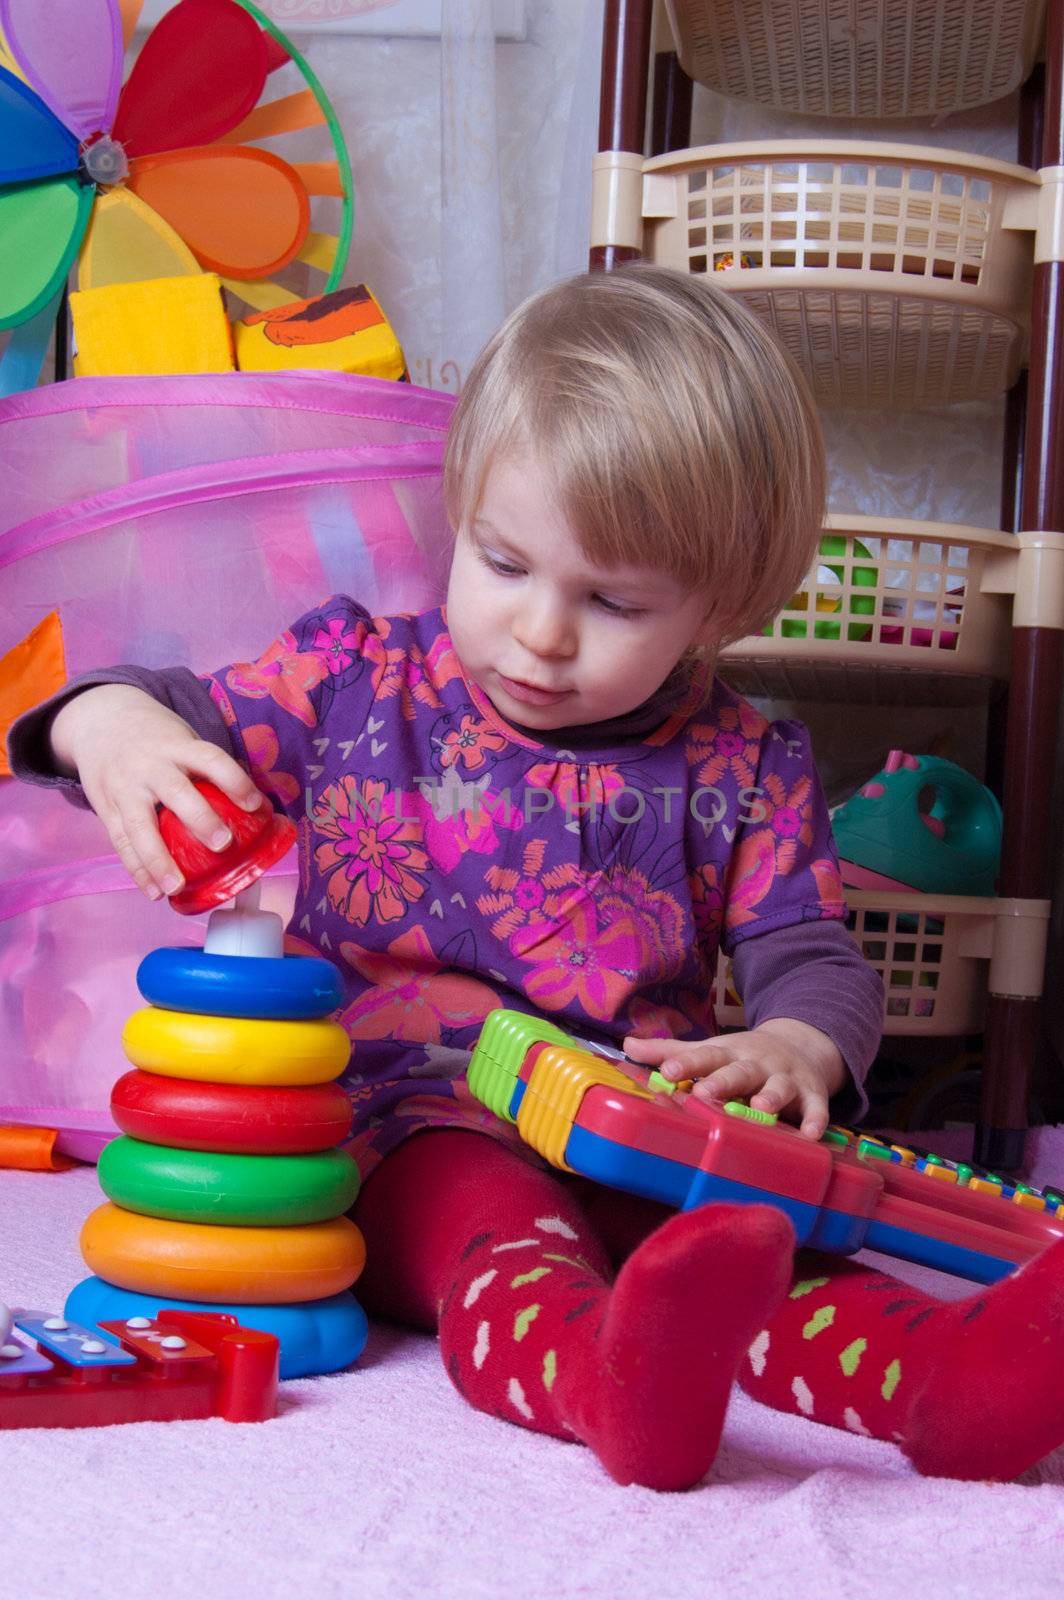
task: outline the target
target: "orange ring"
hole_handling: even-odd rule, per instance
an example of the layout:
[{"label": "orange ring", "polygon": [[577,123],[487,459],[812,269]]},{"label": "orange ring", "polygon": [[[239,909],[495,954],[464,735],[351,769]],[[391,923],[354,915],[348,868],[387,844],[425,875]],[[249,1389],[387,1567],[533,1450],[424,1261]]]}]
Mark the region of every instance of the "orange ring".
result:
[{"label": "orange ring", "polygon": [[108,1202],[91,1213],[82,1227],[80,1246],[85,1261],[96,1275],[119,1287],[147,1294],[222,1303],[274,1304],[327,1298],[349,1287],[362,1271],[366,1251],[360,1230],[346,1216],[319,1223],[285,1227],[231,1226],[177,1222],[129,1212]]}]

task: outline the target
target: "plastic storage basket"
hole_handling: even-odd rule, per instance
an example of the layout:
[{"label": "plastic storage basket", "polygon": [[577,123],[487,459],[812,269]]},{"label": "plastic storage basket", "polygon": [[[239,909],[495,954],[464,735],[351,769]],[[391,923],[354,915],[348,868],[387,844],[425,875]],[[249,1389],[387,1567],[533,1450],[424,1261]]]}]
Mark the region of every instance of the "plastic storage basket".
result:
[{"label": "plastic storage basket", "polygon": [[[849,928],[867,961],[882,976],[885,992],[884,1034],[954,1036],[982,1029],[987,992],[1035,996],[1041,992],[1050,903],[1042,901],[848,890]],[[732,985],[730,963],[722,956],[718,965],[716,1016],[721,1027],[743,1027],[743,1009]]]},{"label": "plastic storage basket", "polygon": [[665,0],[678,53],[687,75],[717,92],[798,113],[852,118],[933,117],[984,104],[1006,95],[1026,79],[1036,60],[1044,22],[1045,0]]},{"label": "plastic storage basket", "polygon": [[[1038,174],[1022,166],[924,148],[864,142],[790,141],[708,146],[649,159],[642,164],[642,250],[647,259],[691,273],[719,272],[719,282],[767,322],[807,375],[818,400],[824,405],[903,406],[948,403],[996,395],[1015,382],[1025,355],[1033,237],[1040,184]],[[602,178],[629,183],[637,176],[610,172],[610,154],[597,158]],[[625,205],[599,202],[599,213],[622,220]]]},{"label": "plastic storage basket", "polygon": [[1008,677],[1012,593],[1018,581],[1019,540],[996,530],[907,520],[835,515],[826,519],[818,567],[762,636],[746,637],[723,652],[723,674],[741,693],[801,699],[842,699],[885,704],[963,704],[983,700],[991,683]]}]

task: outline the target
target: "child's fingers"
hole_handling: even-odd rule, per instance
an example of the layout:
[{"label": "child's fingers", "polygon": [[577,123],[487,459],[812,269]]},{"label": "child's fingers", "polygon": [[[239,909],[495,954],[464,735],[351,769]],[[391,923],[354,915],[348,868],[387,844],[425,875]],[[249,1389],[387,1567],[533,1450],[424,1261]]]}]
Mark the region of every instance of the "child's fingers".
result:
[{"label": "child's fingers", "polygon": [[675,1079],[696,1078],[718,1069],[727,1063],[730,1053],[728,1042],[721,1040],[703,1041],[696,1043],[657,1038],[645,1039],[633,1037],[625,1038],[624,1047],[626,1055],[638,1064],[660,1068],[664,1076]]},{"label": "child's fingers", "polygon": [[223,749],[207,741],[198,741],[184,752],[183,765],[186,771],[208,780],[246,810],[255,810],[266,800],[244,768]]},{"label": "child's fingers", "polygon": [[800,1130],[803,1135],[815,1140],[821,1139],[829,1123],[829,1109],[826,1097],[815,1090],[802,1090],[799,1095],[802,1117],[800,1124]]},{"label": "child's fingers", "polygon": [[752,1062],[733,1062],[714,1071],[697,1081],[692,1092],[700,1099],[723,1102],[733,1099],[743,1099],[754,1093],[762,1084],[765,1069]]},{"label": "child's fingers", "polygon": [[769,1075],[750,1102],[758,1109],[778,1114],[788,1107],[802,1092],[791,1074],[783,1072],[776,1072]]},{"label": "child's fingers", "polygon": [[185,827],[195,838],[212,850],[221,851],[231,842],[232,835],[228,826],[186,775],[175,767],[156,791],[156,797]]},{"label": "child's fingers", "polygon": [[86,794],[107,830],[116,852],[135,883],[152,900],[158,899],[164,894],[174,893],[182,884],[182,876],[163,844],[157,825],[155,809],[148,796],[139,805],[128,800],[122,810],[104,803],[97,805],[87,789]]}]

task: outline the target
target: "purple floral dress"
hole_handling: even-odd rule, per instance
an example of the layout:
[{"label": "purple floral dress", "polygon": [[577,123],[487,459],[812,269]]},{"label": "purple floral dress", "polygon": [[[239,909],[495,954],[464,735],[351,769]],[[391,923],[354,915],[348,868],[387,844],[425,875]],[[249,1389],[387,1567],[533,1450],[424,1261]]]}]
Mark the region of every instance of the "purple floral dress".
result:
[{"label": "purple floral dress", "polygon": [[683,698],[650,733],[599,748],[559,749],[505,723],[476,685],[465,679],[441,611],[376,619],[342,595],[303,616],[255,662],[230,665],[204,680],[229,729],[235,754],[299,827],[300,874],[288,948],[330,958],[341,971],[345,997],[339,1017],[353,1041],[345,1079],[355,1109],[351,1150],[366,1176],[385,1154],[417,1128],[454,1123],[488,1129],[511,1144],[518,1139],[471,1098],[463,1080],[469,1054],[486,1014],[499,1004],[545,1015],[581,1037],[618,1044],[627,1033],[697,1039],[716,1033],[712,992],[719,944],[728,953],[749,936],[815,919],[842,919],[846,913],[829,820],[802,723],[767,720],[722,683],[693,680]]}]

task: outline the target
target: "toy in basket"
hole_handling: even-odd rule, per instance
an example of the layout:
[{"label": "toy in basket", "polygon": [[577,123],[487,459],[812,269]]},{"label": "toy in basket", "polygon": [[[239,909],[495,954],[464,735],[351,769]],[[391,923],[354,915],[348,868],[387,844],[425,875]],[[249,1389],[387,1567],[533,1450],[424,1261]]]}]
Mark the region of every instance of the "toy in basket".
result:
[{"label": "toy in basket", "polygon": [[992,792],[964,769],[943,758],[891,750],[883,768],[846,802],[832,811],[832,825],[844,883],[856,887],[946,894],[993,895],[1000,862],[1003,824],[1001,807]]},{"label": "toy in basket", "polygon": [[81,1250],[94,1274],[67,1297],[67,1315],[82,1322],[156,1314],[162,1306],[203,1311],[226,1310],[278,1337],[282,1378],[336,1370],[356,1360],[366,1340],[366,1316],[349,1291],[365,1260],[361,1232],[345,1214],[358,1193],[358,1168],[340,1146],[351,1124],[348,1098],[334,1082],[348,1062],[348,1035],[328,1015],[341,1001],[337,971],[321,958],[283,955],[281,917],[257,908],[258,877],[285,854],[296,836],[292,823],[265,807],[248,815],[210,784],[197,785],[234,835],[228,849],[218,854],[192,839],[173,815],[163,810],[159,828],[186,881],[170,902],[180,913],[197,914],[235,899],[233,908],[212,910],[204,947],[158,948],[142,962],[136,981],[148,1005],[130,1016],[123,1034],[124,1051],[136,1070],[121,1078],[112,1092],[112,1112],[124,1135],[104,1147],[98,1177],[108,1200],[85,1221]]},{"label": "toy in basket", "polygon": [[139,1316],[86,1328],[44,1311],[17,1310],[12,1313],[0,1304],[0,1431],[26,1427],[68,1428],[129,1422],[184,1420],[217,1416],[232,1422],[264,1422],[275,1415],[278,1380],[278,1340],[271,1334],[241,1326],[234,1316],[166,1309],[155,1318]]},{"label": "toy in basket", "polygon": [[469,1089],[498,1116],[513,1123],[527,1143],[554,1166],[684,1209],[712,1201],[767,1203],[782,1209],[792,1220],[799,1245],[847,1255],[865,1247],[984,1283],[994,1282],[1064,1235],[1060,1195],[1006,1182],[974,1168],[833,1128],[817,1143],[770,1115],[736,1102],[718,1108],[692,1096],[674,1099],[675,1085],[637,1065],[598,1056],[553,1025],[526,1014],[499,1009],[489,1014],[469,1066]]}]

